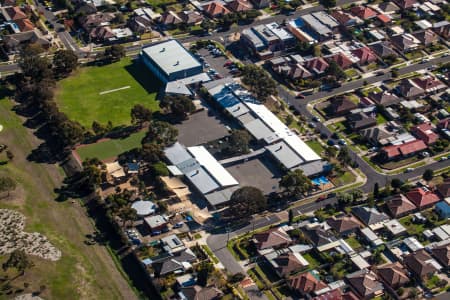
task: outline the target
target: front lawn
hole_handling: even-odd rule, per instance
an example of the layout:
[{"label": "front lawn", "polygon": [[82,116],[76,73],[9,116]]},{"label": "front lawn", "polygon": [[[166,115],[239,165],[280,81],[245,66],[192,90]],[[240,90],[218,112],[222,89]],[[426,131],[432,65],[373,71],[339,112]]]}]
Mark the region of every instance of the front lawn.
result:
[{"label": "front lawn", "polygon": [[124,58],[119,62],[103,66],[93,66],[80,68],[75,74],[59,82],[56,97],[56,101],[61,111],[67,114],[70,119],[80,122],[84,126],[88,128],[92,126],[93,120],[105,125],[108,121],[112,122],[114,126],[121,125],[127,125],[131,123],[130,111],[133,106],[141,103],[153,111],[159,110],[159,106],[156,100],[156,95],[162,85],[143,64],[139,60],[133,61],[129,58]]},{"label": "front lawn", "polygon": [[362,248],[362,246],[358,240],[353,236],[346,238],[345,240],[350,246],[351,247],[355,250]]},{"label": "front lawn", "polygon": [[319,155],[321,155],[322,152],[323,154],[324,148],[320,142],[316,140],[310,140],[312,141],[308,141],[305,143]]},{"label": "front lawn", "polygon": [[92,144],[80,146],[76,151],[80,157],[83,162],[87,158],[97,158],[103,160],[115,157],[124,152],[128,151],[141,145],[141,142],[146,132],[144,131],[140,131],[122,139],[111,139]]},{"label": "front lawn", "polygon": [[387,122],[386,118],[381,114],[379,113],[377,113],[377,118],[376,116],[377,122],[378,125],[383,124]]}]

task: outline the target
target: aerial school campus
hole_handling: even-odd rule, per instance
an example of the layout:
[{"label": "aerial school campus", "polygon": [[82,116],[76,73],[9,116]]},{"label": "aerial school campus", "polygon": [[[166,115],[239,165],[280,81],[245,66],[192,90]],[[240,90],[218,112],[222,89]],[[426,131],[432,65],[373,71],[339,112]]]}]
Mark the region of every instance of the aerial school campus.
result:
[{"label": "aerial school campus", "polygon": [[440,0],[418,1],[217,1],[168,1],[120,4],[99,2],[2,2],[2,83],[0,108],[0,299],[396,299],[449,299],[450,209],[450,118],[449,3]]}]

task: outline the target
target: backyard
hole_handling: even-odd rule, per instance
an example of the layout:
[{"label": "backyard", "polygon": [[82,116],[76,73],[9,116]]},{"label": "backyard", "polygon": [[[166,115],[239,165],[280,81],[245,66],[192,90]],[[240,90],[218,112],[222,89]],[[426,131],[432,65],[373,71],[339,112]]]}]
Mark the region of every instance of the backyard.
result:
[{"label": "backyard", "polygon": [[145,131],[140,131],[122,139],[110,139],[92,144],[79,146],[76,150],[82,162],[87,158],[97,158],[101,160],[105,160],[111,158],[113,158],[124,152],[128,151],[141,145],[141,141],[145,135]]},{"label": "backyard", "polygon": [[59,82],[56,97],[56,101],[62,112],[66,113],[68,117],[79,122],[85,127],[90,128],[94,120],[106,126],[108,121],[111,121],[114,126],[121,125],[127,125],[131,123],[130,111],[133,106],[141,103],[153,111],[157,111],[159,108],[156,98],[158,92],[161,86],[161,84],[144,65],[137,61],[133,61],[129,58],[124,58],[119,62],[104,66],[92,66],[81,68],[73,75]]},{"label": "backyard", "polygon": [[[25,231],[43,233],[62,253],[60,260],[54,262],[30,256],[34,266],[26,270],[25,274],[10,281],[14,290],[23,289],[27,285],[23,293],[29,293],[42,290],[41,297],[45,299],[132,299],[137,298],[122,275],[106,247],[95,245],[89,246],[84,243],[86,234],[92,234],[95,229],[82,207],[76,202],[56,202],[54,190],[60,186],[63,178],[63,171],[55,165],[39,164],[26,160],[29,153],[41,143],[28,131],[22,126],[23,120],[16,116],[12,110],[13,103],[3,98],[0,102],[0,118],[5,129],[0,133],[2,143],[6,143],[14,155],[14,160],[5,165],[0,166],[0,176],[9,176],[18,182],[18,188],[10,197],[3,199],[0,203],[0,208],[9,208],[23,213],[26,217],[26,224]],[[0,263],[3,263],[8,256],[0,256]],[[6,274],[0,269],[0,274],[2,278]]]}]

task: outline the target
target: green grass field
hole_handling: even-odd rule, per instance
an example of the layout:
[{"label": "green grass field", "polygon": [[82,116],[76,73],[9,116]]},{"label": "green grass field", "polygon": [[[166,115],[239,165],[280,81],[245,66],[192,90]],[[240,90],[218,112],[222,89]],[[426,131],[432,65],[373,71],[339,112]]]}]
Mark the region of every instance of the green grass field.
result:
[{"label": "green grass field", "polygon": [[319,155],[323,154],[324,148],[320,142],[319,141],[315,141],[311,140],[312,141],[308,141],[305,143]]},{"label": "green grass field", "polygon": [[104,124],[111,120],[114,126],[121,125],[127,125],[131,123],[130,110],[136,104],[142,104],[154,111],[160,110],[156,100],[156,96],[161,84],[144,65],[137,61],[133,61],[128,58],[124,58],[119,62],[104,66],[93,66],[81,68],[73,75],[59,82],[56,101],[61,110],[68,115],[68,117],[79,122],[85,127],[90,128],[94,120]]},{"label": "green grass field", "polygon": [[101,160],[104,160],[110,158],[115,157],[122,153],[137,147],[141,145],[141,141],[145,135],[145,131],[141,131],[136,133],[135,133],[126,138],[122,139],[112,139],[101,142],[80,147],[76,150],[82,161],[83,161],[87,158],[93,158],[95,157]]}]

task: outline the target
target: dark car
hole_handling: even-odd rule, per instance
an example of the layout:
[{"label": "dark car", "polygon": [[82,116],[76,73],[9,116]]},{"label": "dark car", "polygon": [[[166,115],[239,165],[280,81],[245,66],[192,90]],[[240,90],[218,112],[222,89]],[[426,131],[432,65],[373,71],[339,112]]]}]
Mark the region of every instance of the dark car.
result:
[{"label": "dark car", "polygon": [[331,146],[335,145],[335,144],[334,140],[329,139],[327,142],[328,145]]}]

